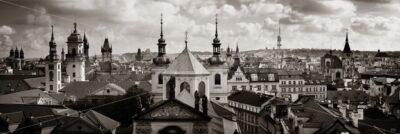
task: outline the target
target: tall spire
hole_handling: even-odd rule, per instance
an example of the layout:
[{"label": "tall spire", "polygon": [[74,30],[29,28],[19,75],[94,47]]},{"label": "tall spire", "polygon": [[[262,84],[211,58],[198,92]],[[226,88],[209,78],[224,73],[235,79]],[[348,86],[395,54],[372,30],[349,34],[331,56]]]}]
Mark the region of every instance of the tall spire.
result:
[{"label": "tall spire", "polygon": [[280,49],[282,45],[281,42],[281,33],[280,22],[278,22],[278,32],[277,41],[277,45],[278,49]]},{"label": "tall spire", "polygon": [[163,37],[163,15],[162,12],[160,16],[161,16],[160,22],[161,26],[161,30],[160,35],[162,39]]},{"label": "tall spire", "polygon": [[343,53],[352,53],[351,50],[349,43],[348,36],[348,30],[346,30],[346,36],[344,50],[343,48]]},{"label": "tall spire", "polygon": [[236,44],[236,53],[239,53],[238,41]]},{"label": "tall spire", "polygon": [[51,36],[51,41],[54,41],[54,30],[52,29],[54,29],[52,24],[51,26],[52,31]]},{"label": "tall spire", "polygon": [[218,14],[216,14],[215,17],[216,30],[215,33],[215,38],[218,38]]}]

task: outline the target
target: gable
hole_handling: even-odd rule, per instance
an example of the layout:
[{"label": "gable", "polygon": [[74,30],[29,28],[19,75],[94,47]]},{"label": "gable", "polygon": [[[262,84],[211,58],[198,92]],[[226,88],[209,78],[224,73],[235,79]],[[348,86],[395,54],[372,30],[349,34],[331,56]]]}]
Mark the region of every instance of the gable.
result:
[{"label": "gable", "polygon": [[67,125],[60,130],[58,131],[67,132],[93,132],[91,133],[95,132],[99,132],[99,130],[86,122],[82,121],[84,120],[79,119],[75,121],[70,123],[71,124],[65,124]]},{"label": "gable", "polygon": [[178,100],[167,100],[166,102],[161,104],[162,105],[157,106],[149,111],[137,117],[136,120],[169,120],[167,121],[176,120],[186,120],[190,121],[197,120],[208,120],[209,118],[208,116],[204,115],[198,111],[196,111],[192,108],[182,103],[183,102],[179,103]]}]

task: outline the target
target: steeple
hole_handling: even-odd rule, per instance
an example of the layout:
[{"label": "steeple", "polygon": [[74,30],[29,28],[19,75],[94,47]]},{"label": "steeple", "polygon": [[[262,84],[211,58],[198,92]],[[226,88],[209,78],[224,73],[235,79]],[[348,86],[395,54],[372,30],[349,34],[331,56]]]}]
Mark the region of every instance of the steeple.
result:
[{"label": "steeple", "polygon": [[215,38],[213,40],[213,44],[212,42],[213,48],[213,56],[219,56],[220,54],[220,45],[221,45],[220,41],[218,37],[218,16],[216,13],[215,18],[216,16],[215,21],[216,28],[215,33]]},{"label": "steeple", "polygon": [[239,51],[238,43],[237,41],[236,48],[236,52],[238,55]]},{"label": "steeple", "polygon": [[188,32],[186,30],[185,35],[185,50],[187,48],[188,38]]},{"label": "steeple", "polygon": [[343,51],[343,53],[352,53],[351,49],[350,48],[348,37],[348,31],[346,31],[346,35],[345,44]]},{"label": "steeple", "polygon": [[21,46],[20,53],[20,58],[23,59],[24,59],[24,52]]},{"label": "steeple", "polygon": [[10,52],[9,56],[13,58],[14,56],[14,51],[12,47],[10,51],[9,54]]},{"label": "steeple", "polygon": [[17,47],[16,47],[14,51],[14,56],[15,58],[19,58],[19,51]]},{"label": "steeple", "polygon": [[166,52],[165,47],[167,44],[165,42],[163,31],[163,16],[161,13],[160,18],[161,16],[160,23],[160,38],[158,40],[158,45],[157,43],[158,47],[158,56],[162,57],[163,56],[164,56]]},{"label": "steeple", "polygon": [[55,41],[54,40],[54,35],[53,24],[51,27],[52,31],[51,36],[51,42]]},{"label": "steeple", "polygon": [[280,49],[281,49],[282,44],[281,43],[281,33],[280,22],[278,22],[278,30],[277,43],[277,48]]},{"label": "steeple", "polygon": [[76,22],[72,23],[74,24],[74,33],[77,33],[77,23]]}]

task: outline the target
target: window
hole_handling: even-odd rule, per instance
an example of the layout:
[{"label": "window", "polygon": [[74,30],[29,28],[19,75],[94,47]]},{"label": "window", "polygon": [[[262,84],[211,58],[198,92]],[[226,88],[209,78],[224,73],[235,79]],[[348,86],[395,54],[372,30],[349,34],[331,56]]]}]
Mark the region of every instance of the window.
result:
[{"label": "window", "polygon": [[200,97],[201,96],[205,95],[205,91],[206,93],[205,88],[205,84],[202,80],[199,84],[198,88],[199,92]]},{"label": "window", "polygon": [[232,86],[232,90],[237,90],[237,86]]},{"label": "window", "polygon": [[159,74],[158,77],[158,84],[163,84],[163,78],[162,74]]},{"label": "window", "polygon": [[53,81],[54,77],[54,75],[52,71],[50,71],[49,74],[49,81]]},{"label": "window", "polygon": [[74,77],[76,77],[76,73],[74,71],[73,76]]},{"label": "window", "polygon": [[268,85],[265,85],[265,90],[268,90]]},{"label": "window", "polygon": [[185,82],[183,82],[180,86],[180,92],[184,91],[182,90],[187,90],[189,94],[190,92],[190,87],[189,83]]},{"label": "window", "polygon": [[53,85],[50,85],[49,87],[52,92],[53,89]]},{"label": "window", "polygon": [[220,85],[221,83],[221,75],[219,74],[215,74],[214,79],[215,86],[216,85]]},{"label": "window", "polygon": [[296,83],[296,81],[293,81],[294,86]]},{"label": "window", "polygon": [[289,86],[291,83],[291,81],[288,81]]},{"label": "window", "polygon": [[275,81],[275,79],[274,74],[268,74],[268,80],[271,81]]},{"label": "window", "polygon": [[75,68],[75,64],[73,64],[72,67]]},{"label": "window", "polygon": [[257,74],[251,74],[251,80],[254,81],[258,81],[258,77]]},{"label": "window", "polygon": [[61,64],[56,65],[58,66],[58,69],[61,69]]},{"label": "window", "polygon": [[272,85],[272,90],[276,90],[277,85],[276,87],[276,85]]},{"label": "window", "polygon": [[246,86],[241,86],[242,90],[246,90]]},{"label": "window", "polygon": [[220,97],[216,97],[216,100],[220,100]]},{"label": "window", "polygon": [[261,91],[261,85],[257,85],[257,91]]},{"label": "window", "polygon": [[236,77],[236,81],[242,81],[242,77]]}]

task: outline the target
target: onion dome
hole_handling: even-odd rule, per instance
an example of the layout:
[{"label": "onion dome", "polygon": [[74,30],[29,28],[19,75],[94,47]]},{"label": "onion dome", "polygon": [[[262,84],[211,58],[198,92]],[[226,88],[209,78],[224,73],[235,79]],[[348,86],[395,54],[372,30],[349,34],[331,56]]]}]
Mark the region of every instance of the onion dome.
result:
[{"label": "onion dome", "polygon": [[82,42],[82,37],[80,35],[77,31],[77,24],[75,21],[74,26],[74,30],[70,35],[67,40],[68,40],[67,43],[82,43],[83,41]]},{"label": "onion dome", "polygon": [[160,38],[158,40],[158,44],[157,42],[158,48],[158,56],[153,59],[153,61],[154,65],[159,66],[163,66],[169,64],[170,62],[169,58],[165,56],[166,52],[165,47],[167,45],[164,38],[163,37],[163,24],[162,13],[161,15],[161,22],[160,20],[161,27]]}]

